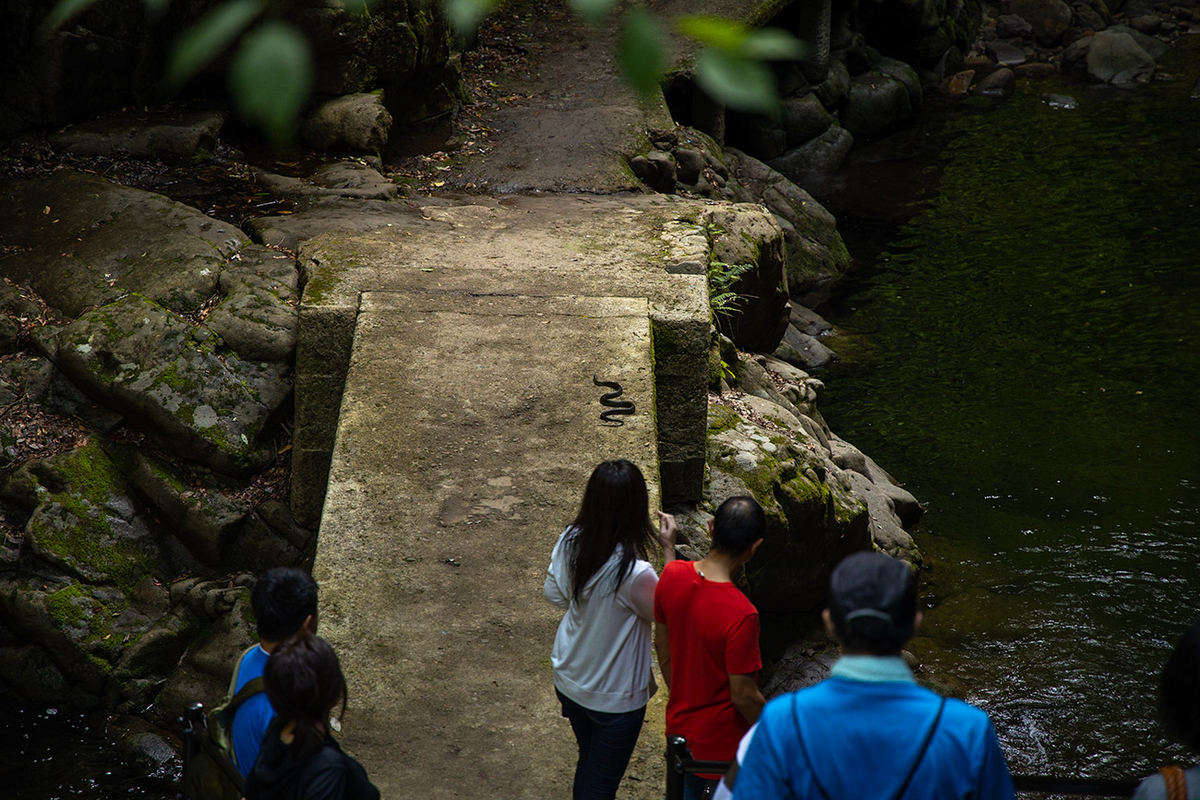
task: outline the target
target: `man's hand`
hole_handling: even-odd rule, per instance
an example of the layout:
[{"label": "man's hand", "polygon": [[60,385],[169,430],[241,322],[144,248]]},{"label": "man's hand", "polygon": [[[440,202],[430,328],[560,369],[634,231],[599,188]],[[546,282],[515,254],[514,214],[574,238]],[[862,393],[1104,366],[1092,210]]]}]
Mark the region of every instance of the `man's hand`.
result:
[{"label": "man's hand", "polygon": [[755,674],[729,674],[729,681],[731,696],[731,701],[745,719],[752,724],[756,722],[765,703],[765,699],[758,688]]},{"label": "man's hand", "polygon": [[677,531],[677,524],[674,516],[661,511],[657,511],[660,524],[659,539],[664,555],[664,565],[676,559],[675,546]]}]

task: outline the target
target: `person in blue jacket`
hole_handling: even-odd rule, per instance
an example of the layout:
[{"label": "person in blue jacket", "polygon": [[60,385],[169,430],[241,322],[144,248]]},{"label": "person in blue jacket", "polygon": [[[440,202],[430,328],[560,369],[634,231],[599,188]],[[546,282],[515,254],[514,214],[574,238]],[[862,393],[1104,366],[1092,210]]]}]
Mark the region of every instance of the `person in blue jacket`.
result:
[{"label": "person in blue jacket", "polygon": [[[317,632],[318,591],[316,583],[308,573],[296,568],[278,567],[269,570],[257,579],[251,592],[251,607],[256,618],[259,643],[242,654],[237,670],[234,691],[239,691],[250,681],[263,675],[270,654],[283,642],[302,631]],[[266,730],[277,715],[265,691],[249,697],[236,711],[231,729],[231,735],[235,764],[243,776],[248,776],[258,755]]]},{"label": "person in blue jacket", "polygon": [[841,654],[828,679],[812,687],[772,699],[765,706],[733,784],[733,800],[899,800],[903,798],[929,800],[1009,800],[1015,796],[1012,780],[988,714],[960,700],[946,699],[918,685],[900,653],[920,623],[915,579],[908,565],[877,552],[859,552],[844,558],[831,575],[825,625],[841,646]]}]

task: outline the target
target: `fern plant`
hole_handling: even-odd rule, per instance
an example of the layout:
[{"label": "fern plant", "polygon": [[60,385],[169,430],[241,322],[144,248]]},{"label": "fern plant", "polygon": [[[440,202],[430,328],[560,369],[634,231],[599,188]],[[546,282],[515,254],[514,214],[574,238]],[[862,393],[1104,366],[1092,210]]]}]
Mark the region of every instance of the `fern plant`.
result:
[{"label": "fern plant", "polygon": [[707,275],[710,298],[710,306],[714,315],[718,317],[728,317],[738,310],[742,300],[753,296],[736,292],[733,287],[742,276],[756,267],[753,263],[747,263],[732,265],[715,259],[709,265]]}]

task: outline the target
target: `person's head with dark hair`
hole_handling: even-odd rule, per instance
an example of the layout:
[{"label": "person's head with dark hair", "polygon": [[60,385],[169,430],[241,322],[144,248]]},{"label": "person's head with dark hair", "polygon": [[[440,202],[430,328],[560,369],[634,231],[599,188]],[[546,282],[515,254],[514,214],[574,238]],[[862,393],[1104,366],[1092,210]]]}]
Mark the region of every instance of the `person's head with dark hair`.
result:
[{"label": "person's head with dark hair", "polygon": [[1200,753],[1200,619],[1191,625],[1183,635],[1163,669],[1160,690],[1160,703],[1167,725],[1194,750]]},{"label": "person's head with dark hair", "polygon": [[256,619],[259,638],[265,643],[274,644],[289,638],[302,629],[307,629],[315,633],[317,617],[317,585],[310,575],[299,569],[287,567],[277,567],[269,570],[257,579],[251,592],[251,605]]},{"label": "person's head with dark hair", "polygon": [[327,737],[330,712],[340,703],[344,714],[346,702],[346,684],[337,655],[328,643],[305,629],[279,644],[267,661],[263,675],[264,690],[284,728],[293,738],[293,745],[302,755],[319,749]]},{"label": "person's head with dark hair", "polygon": [[736,558],[742,556],[764,537],[766,525],[765,511],[753,497],[743,495],[728,498],[718,508],[710,524],[710,530],[712,537],[712,548],[728,556]]},{"label": "person's head with dark hair", "polygon": [[575,531],[571,541],[570,569],[572,577],[572,592],[577,601],[590,579],[597,573],[614,552],[620,550],[621,560],[612,591],[616,589],[628,574],[637,558],[646,558],[652,544],[656,539],[656,533],[650,519],[648,491],[643,474],[633,462],[622,459],[603,462],[594,469],[587,483],[579,512],[572,524]]},{"label": "person's head with dark hair", "polygon": [[906,563],[875,551],[861,551],[847,556],[836,566],[830,577],[828,607],[824,613],[827,628],[837,639],[845,653],[888,656],[899,654],[905,644],[914,634],[920,618],[917,608],[917,586],[912,570]]}]

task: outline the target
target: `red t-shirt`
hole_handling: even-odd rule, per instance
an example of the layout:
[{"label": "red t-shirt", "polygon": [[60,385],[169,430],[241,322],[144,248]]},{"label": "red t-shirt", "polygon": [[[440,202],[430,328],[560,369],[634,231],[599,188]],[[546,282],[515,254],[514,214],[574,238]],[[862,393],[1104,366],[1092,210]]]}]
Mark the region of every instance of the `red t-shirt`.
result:
[{"label": "red t-shirt", "polygon": [[754,674],[762,667],[759,646],[759,621],[756,608],[733,583],[709,581],[699,575],[692,562],[677,560],[665,566],[655,593],[654,614],[656,621],[667,626],[670,646],[671,689],[666,711],[666,735],[684,735],[694,758],[705,760],[733,760],[739,741],[750,725],[732,703],[729,682],[729,674]]}]

